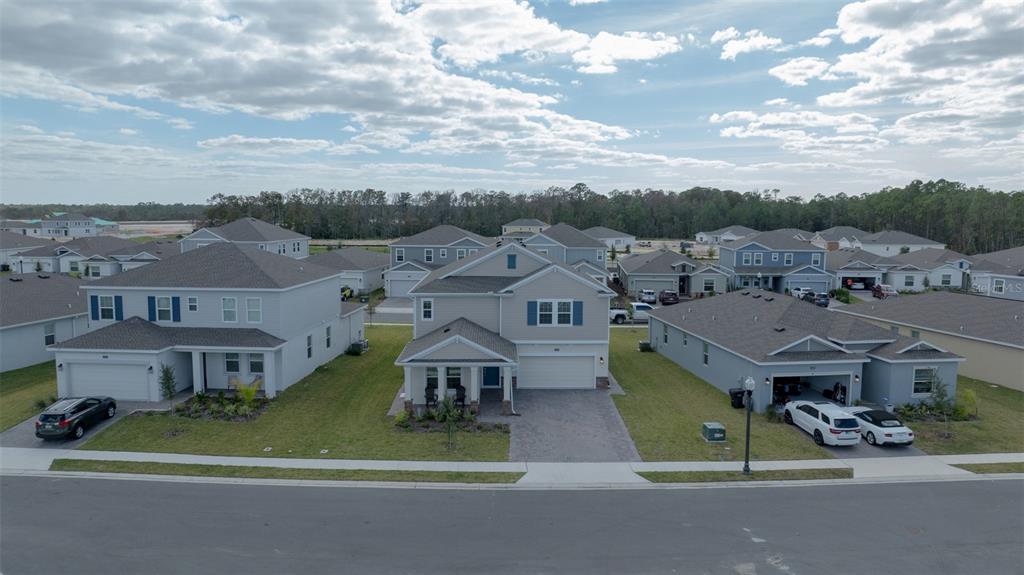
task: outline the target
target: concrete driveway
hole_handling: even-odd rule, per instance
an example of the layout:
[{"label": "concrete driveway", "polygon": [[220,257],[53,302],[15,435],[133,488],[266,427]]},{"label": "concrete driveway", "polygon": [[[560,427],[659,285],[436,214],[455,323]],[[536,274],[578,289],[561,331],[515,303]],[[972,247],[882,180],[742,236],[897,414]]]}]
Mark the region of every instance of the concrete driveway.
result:
[{"label": "concrete driveway", "polygon": [[124,402],[118,402],[117,411],[113,419],[105,420],[87,429],[84,438],[77,440],[53,440],[45,441],[35,437],[35,415],[7,430],[0,433],[0,446],[5,447],[55,449],[75,449],[84,443],[90,438],[131,412],[141,409],[149,410],[154,409],[154,403]]},{"label": "concrete driveway", "polygon": [[[922,456],[927,454],[916,447],[912,446],[872,446],[862,439],[860,443],[855,446],[849,447],[842,447],[822,446],[836,458],[844,459],[855,458],[905,457],[910,456]],[[808,440],[812,441],[808,435]]]}]

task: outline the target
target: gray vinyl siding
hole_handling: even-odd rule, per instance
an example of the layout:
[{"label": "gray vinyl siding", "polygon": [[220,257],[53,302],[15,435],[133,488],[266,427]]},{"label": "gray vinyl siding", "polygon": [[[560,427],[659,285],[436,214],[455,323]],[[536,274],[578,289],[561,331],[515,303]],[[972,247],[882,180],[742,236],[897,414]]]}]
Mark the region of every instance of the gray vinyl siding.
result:
[{"label": "gray vinyl siding", "polygon": [[[496,333],[500,331],[499,318],[499,298],[493,295],[479,296],[460,295],[462,296],[414,297],[414,338],[423,336],[461,317],[473,322]],[[422,303],[424,299],[433,299],[434,317],[433,321],[423,321],[421,317]]]},{"label": "gray vinyl siding", "polygon": [[723,247],[719,248],[719,265],[731,269],[735,267],[735,253],[733,249]]},{"label": "gray vinyl siding", "polygon": [[[819,267],[824,267],[826,250],[813,249],[809,250],[772,250],[753,243],[736,250],[729,263],[731,267],[758,267],[754,262],[755,255],[751,255],[751,264],[743,264],[743,253],[749,253],[754,254],[759,252],[763,254],[761,266],[766,267],[779,267],[785,265],[785,254],[789,253],[793,255],[792,265],[796,266],[803,265],[812,265],[813,254],[818,252],[820,259]],[[779,259],[775,262],[771,258],[771,253],[779,253]]]},{"label": "gray vinyl siding", "polygon": [[934,367],[938,369],[939,379],[946,385],[950,398],[955,398],[956,394],[958,364],[954,362],[920,363],[889,363],[878,360],[873,360],[865,366],[862,381],[861,400],[884,406],[887,402],[895,405],[914,404],[930,400],[930,396],[920,397],[913,397],[913,375],[915,367]]},{"label": "gray vinyl siding", "polygon": [[[15,327],[0,329],[0,372],[22,368],[54,359],[54,353],[46,350],[45,339],[45,327],[49,322],[44,321]],[[77,317],[54,320],[55,337],[57,343],[88,332],[85,314]]]},{"label": "gray vinyl siding", "polygon": [[[987,296],[1018,301],[1024,301],[1024,277],[1004,275],[988,274],[976,275],[972,276],[972,288]],[[996,293],[993,289],[993,285],[996,280],[1003,280],[1004,284],[1004,288],[1003,293]]]},{"label": "gray vinyl siding", "polygon": [[[552,272],[516,289],[513,296],[502,300],[502,322],[501,335],[512,341],[526,340],[549,341],[555,340],[570,343],[574,341],[607,341],[609,326],[608,318],[609,298],[598,294],[595,287],[589,287],[583,283],[556,272]],[[527,302],[542,299],[564,299],[579,300],[583,302],[583,324],[579,326],[527,326]]]},{"label": "gray vinyl siding", "polygon": [[[467,238],[448,246],[410,246],[392,245],[390,249],[391,267],[403,263],[397,260],[397,249],[404,250],[404,261],[426,262],[424,254],[426,250],[433,250],[433,259],[432,264],[439,266],[458,261],[457,254],[458,249],[466,249],[466,256],[470,255],[468,250],[479,250],[485,247]],[[446,254],[442,257],[441,250],[446,250]]]},{"label": "gray vinyl siding", "polygon": [[569,248],[565,250],[565,256],[566,260],[562,262],[570,265],[582,260],[588,261],[603,268],[605,264],[604,258],[605,248]]},{"label": "gray vinyl siding", "polygon": [[727,279],[724,275],[716,273],[703,272],[691,275],[688,283],[691,296],[704,291],[704,278],[710,278],[714,280],[714,293],[725,293],[727,288]]},{"label": "gray vinyl siding", "polygon": [[546,264],[535,259],[528,254],[516,253],[516,269],[508,269],[507,254],[496,257],[487,258],[468,269],[459,272],[458,276],[486,276],[513,277],[524,276],[540,268]]},{"label": "gray vinyl siding", "polygon": [[[309,254],[309,239],[292,239],[290,240],[231,242],[240,245],[259,247],[270,253],[284,255],[297,259],[305,259]],[[182,253],[210,244],[227,240],[221,238],[204,229],[198,231],[179,241]],[[284,246],[283,253],[280,246]]]}]

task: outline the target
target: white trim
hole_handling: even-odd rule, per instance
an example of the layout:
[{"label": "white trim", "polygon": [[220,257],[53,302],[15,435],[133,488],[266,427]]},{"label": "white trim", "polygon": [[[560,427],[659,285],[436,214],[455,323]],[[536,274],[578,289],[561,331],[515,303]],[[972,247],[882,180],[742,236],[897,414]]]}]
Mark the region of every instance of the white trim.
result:
[{"label": "white trim", "polygon": [[921,340],[916,342],[897,352],[901,354],[918,347],[923,346],[921,345],[928,346],[932,350],[946,353],[950,353],[946,350],[938,347],[925,340]]},{"label": "white trim", "polygon": [[[572,299],[554,298],[536,299],[537,307],[537,316],[535,325],[529,327],[573,327],[574,314],[573,311],[574,304]],[[551,303],[551,323],[547,324],[543,324],[540,320],[542,303]],[[560,303],[569,303],[569,319],[568,323],[558,323],[558,316],[564,312],[559,312],[558,307]]]},{"label": "white trim", "polygon": [[[912,375],[910,384],[910,398],[924,398],[933,396],[935,392],[936,382],[938,375],[939,367],[934,365],[925,365],[921,366],[915,366],[912,371]],[[924,393],[919,393],[914,391],[914,386],[916,382],[916,372],[919,370],[926,370],[932,370],[931,391]]]},{"label": "white trim", "polygon": [[225,286],[221,287],[196,287],[163,285],[141,286],[131,286],[99,285],[92,283],[80,286],[85,289],[128,291],[174,290],[195,291],[199,292],[206,291],[228,291],[251,292],[270,292],[279,293],[289,291],[322,282],[341,278],[344,274],[340,271],[334,274],[299,284],[281,288],[253,288]]},{"label": "white trim", "polygon": [[935,363],[933,362],[950,363],[955,362],[957,363],[966,361],[966,358],[956,357],[958,358],[939,358],[917,359],[890,359],[869,353],[865,353],[867,357],[888,363],[919,363],[924,362]]},{"label": "white trim", "polygon": [[[82,316],[90,316],[89,310],[79,313],[56,317],[42,319],[16,324],[0,326],[0,331],[42,323],[54,322],[65,319],[76,318]],[[96,320],[99,321],[110,321],[108,320]]]},{"label": "white trim", "polygon": [[479,258],[467,262],[463,265],[456,267],[445,274],[441,275],[439,279],[447,278],[472,268],[496,257],[500,254],[509,252],[513,252],[517,255],[521,253],[527,255],[542,264],[554,263],[529,249],[520,249],[517,243],[509,243],[490,252]]},{"label": "white trim", "polygon": [[582,277],[555,264],[549,264],[547,267],[529,275],[525,276],[519,281],[502,289],[499,293],[503,293],[510,292],[524,285],[532,282],[552,272],[561,273],[589,287],[598,287],[600,293],[608,295],[615,295],[612,291],[606,287],[597,285],[593,280]]},{"label": "white trim", "polygon": [[423,253],[423,259],[424,263],[434,263],[434,248],[424,248]]},{"label": "white trim", "polygon": [[797,345],[807,341],[816,341],[838,351],[841,351],[848,354],[852,352],[841,347],[814,334],[810,334],[783,347],[769,353],[766,355],[773,356]]},{"label": "white trim", "polygon": [[[417,298],[420,304],[420,308],[418,318],[420,321],[433,322],[436,314],[436,310],[433,298]],[[424,317],[424,312],[425,310],[424,305],[428,303],[429,301],[430,307],[429,305],[430,318]]]},{"label": "white trim", "polygon": [[[456,334],[442,340],[436,344],[425,349],[411,356],[404,361],[403,364],[414,361],[416,359],[434,352],[454,344],[462,344],[468,346],[494,358],[503,360],[508,363],[516,363],[515,361],[483,346],[459,334]],[[451,360],[445,359],[443,362],[458,362],[458,360]],[[438,365],[442,365],[442,360],[438,360]],[[481,360],[471,360],[475,362]]]},{"label": "white trim", "polygon": [[609,340],[571,340],[561,339],[559,340],[508,340],[517,345],[576,345],[609,345]]}]

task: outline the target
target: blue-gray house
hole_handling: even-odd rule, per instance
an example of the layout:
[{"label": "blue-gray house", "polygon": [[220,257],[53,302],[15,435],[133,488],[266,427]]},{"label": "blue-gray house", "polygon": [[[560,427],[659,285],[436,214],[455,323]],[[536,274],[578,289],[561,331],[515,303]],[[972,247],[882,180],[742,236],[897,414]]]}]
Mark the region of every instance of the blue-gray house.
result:
[{"label": "blue-gray house", "polygon": [[825,268],[827,251],[797,238],[783,230],[775,230],[746,236],[737,240],[723,243],[719,250],[719,267],[730,274],[730,288],[758,288],[783,293],[798,287],[809,288],[816,292],[826,292],[831,288],[833,279]]}]

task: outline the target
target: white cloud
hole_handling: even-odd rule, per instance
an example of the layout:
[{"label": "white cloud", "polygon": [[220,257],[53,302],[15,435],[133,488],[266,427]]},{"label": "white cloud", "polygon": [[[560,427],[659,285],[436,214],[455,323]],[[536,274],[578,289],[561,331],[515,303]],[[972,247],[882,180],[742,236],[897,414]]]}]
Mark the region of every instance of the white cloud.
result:
[{"label": "white cloud", "polygon": [[355,133],[359,132],[359,129],[351,125],[347,125],[340,129],[342,130],[340,131],[350,133]]},{"label": "white cloud", "polygon": [[763,105],[770,106],[786,106],[790,105],[789,99],[785,98],[775,98],[764,101]]},{"label": "white cloud", "polygon": [[652,60],[681,50],[679,39],[662,33],[627,32],[622,35],[600,32],[590,43],[586,49],[575,52],[572,57],[574,62],[580,65],[579,72],[590,74],[603,74],[617,72],[617,62]]},{"label": "white cloud", "polygon": [[570,6],[576,6],[596,4],[607,2],[609,0],[569,0]]},{"label": "white cloud", "polygon": [[23,132],[34,134],[41,134],[45,131],[33,125],[23,124],[16,126],[16,129]]},{"label": "white cloud", "polygon": [[531,76],[520,72],[511,72],[500,70],[482,70],[478,73],[482,76],[493,78],[500,78],[509,81],[513,81],[528,85],[532,85],[537,86],[541,85],[554,87],[560,85],[557,81],[544,77]]},{"label": "white cloud", "polygon": [[730,26],[728,28],[714,32],[710,39],[711,44],[716,44],[737,38],[740,36],[740,32],[735,28]]},{"label": "white cloud", "polygon": [[265,156],[290,155],[304,154],[312,152],[323,152],[334,153],[342,155],[359,151],[369,150],[364,146],[346,144],[339,146],[327,140],[321,139],[304,139],[273,137],[251,137],[235,134],[227,136],[197,141],[197,146],[204,149],[223,152]]},{"label": "white cloud", "polygon": [[127,136],[133,136],[138,134],[138,131],[134,129],[126,128],[120,128],[118,131],[119,134]]},{"label": "white cloud", "polygon": [[769,69],[769,74],[781,80],[788,85],[795,86],[803,86],[807,84],[807,80],[820,77],[829,67],[828,62],[820,58],[812,57],[799,57],[788,60],[784,63]]},{"label": "white cloud", "polygon": [[713,114],[708,120],[713,124],[732,124],[719,130],[722,137],[743,139],[752,138],[777,139],[784,150],[801,154],[845,156],[850,154],[879,150],[889,145],[889,141],[878,134],[879,119],[859,113],[839,114],[828,114],[817,111],[795,111],[759,113],[749,111],[734,111],[723,114]]},{"label": "white cloud", "polygon": [[716,31],[711,37],[711,44],[723,43],[720,59],[725,60],[735,60],[738,55],[758,51],[777,49],[781,47],[783,43],[781,39],[767,36],[757,29],[750,30],[742,34],[733,27]]},{"label": "white cloud", "polygon": [[807,39],[798,43],[798,46],[805,46],[824,47],[829,45],[833,42],[833,37],[837,36],[840,32],[838,28],[831,28],[819,32],[815,37]]},{"label": "white cloud", "polygon": [[180,130],[190,130],[194,128],[194,124],[189,120],[182,118],[173,118],[166,121],[172,128]]}]

